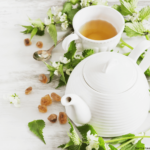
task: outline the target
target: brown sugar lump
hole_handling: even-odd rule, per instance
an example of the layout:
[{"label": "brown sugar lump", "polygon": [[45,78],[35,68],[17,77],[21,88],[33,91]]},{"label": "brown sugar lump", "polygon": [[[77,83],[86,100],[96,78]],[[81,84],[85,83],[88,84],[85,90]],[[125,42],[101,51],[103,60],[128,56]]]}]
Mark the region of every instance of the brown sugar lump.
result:
[{"label": "brown sugar lump", "polygon": [[26,38],[25,40],[24,38],[24,42],[25,46],[30,46],[32,43],[29,38]]},{"label": "brown sugar lump", "polygon": [[39,40],[36,44],[36,45],[38,48],[42,48],[43,47],[43,43],[40,41]]},{"label": "brown sugar lump", "polygon": [[41,105],[43,105],[47,106],[52,104],[52,100],[49,94],[47,94],[47,95],[41,98]]},{"label": "brown sugar lump", "polygon": [[66,124],[67,122],[67,116],[65,112],[59,112],[59,120],[60,124]]},{"label": "brown sugar lump", "polygon": [[32,87],[28,87],[25,91],[26,96],[27,95],[31,93],[32,89]]},{"label": "brown sugar lump", "polygon": [[39,76],[39,80],[43,83],[47,83],[48,81],[48,79],[45,74],[40,74]]},{"label": "brown sugar lump", "polygon": [[52,99],[58,102],[62,101],[61,100],[61,97],[55,93],[51,93],[51,95]]},{"label": "brown sugar lump", "polygon": [[51,123],[55,123],[57,120],[57,115],[55,114],[51,114],[48,118],[48,119]]},{"label": "brown sugar lump", "polygon": [[38,106],[39,112],[44,113],[48,112],[47,111],[47,107],[44,105],[40,105]]}]

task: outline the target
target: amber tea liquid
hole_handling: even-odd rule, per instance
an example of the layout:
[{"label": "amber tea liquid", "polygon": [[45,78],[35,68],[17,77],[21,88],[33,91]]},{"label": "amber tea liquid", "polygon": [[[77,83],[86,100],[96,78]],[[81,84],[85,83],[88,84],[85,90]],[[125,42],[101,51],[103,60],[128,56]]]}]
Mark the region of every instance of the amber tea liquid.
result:
[{"label": "amber tea liquid", "polygon": [[114,26],[108,22],[103,20],[93,20],[89,22],[88,22],[81,27],[80,32],[81,34],[87,38],[94,40],[106,40],[111,38],[117,35],[117,32]]}]

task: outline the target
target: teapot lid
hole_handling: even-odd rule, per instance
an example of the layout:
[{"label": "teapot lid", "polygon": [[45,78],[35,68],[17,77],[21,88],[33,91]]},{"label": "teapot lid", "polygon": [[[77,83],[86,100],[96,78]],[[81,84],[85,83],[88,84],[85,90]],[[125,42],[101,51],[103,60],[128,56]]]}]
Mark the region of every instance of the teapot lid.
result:
[{"label": "teapot lid", "polygon": [[101,53],[93,55],[94,56],[89,57],[83,68],[83,75],[84,79],[89,86],[96,91],[101,93],[108,94],[117,94],[122,93],[126,91],[132,87],[135,83],[137,79],[137,71],[135,65],[131,59],[121,54],[113,52],[101,52]]}]

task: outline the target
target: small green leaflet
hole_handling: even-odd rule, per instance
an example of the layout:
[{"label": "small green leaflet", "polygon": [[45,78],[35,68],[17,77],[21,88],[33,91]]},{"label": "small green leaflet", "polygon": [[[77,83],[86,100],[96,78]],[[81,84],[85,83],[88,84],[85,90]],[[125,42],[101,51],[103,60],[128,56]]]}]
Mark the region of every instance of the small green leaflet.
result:
[{"label": "small green leaflet", "polygon": [[68,17],[71,22],[73,21],[74,15],[81,9],[76,8],[78,9],[73,9],[69,12]]},{"label": "small green leaflet", "polygon": [[40,20],[42,19],[31,20],[29,17],[29,21],[33,26],[38,28],[43,31],[44,29],[44,23]]},{"label": "small green leaflet", "polygon": [[91,133],[91,134],[96,135],[94,134],[98,134],[97,133],[94,128],[90,125],[88,124],[86,124],[82,126],[78,126],[77,128],[80,133],[82,136],[83,140],[87,140],[87,133],[90,129]]},{"label": "small green leaflet", "polygon": [[117,10],[117,11],[121,13],[121,6],[119,5],[114,4],[112,7],[113,8]]},{"label": "small green leaflet", "polygon": [[[32,32],[35,28],[31,26],[21,26],[27,29],[24,31],[22,31],[22,33],[27,34],[32,33]],[[42,32],[40,29],[36,28],[37,30],[36,35],[42,36],[43,34],[44,36],[44,29]]]},{"label": "small green leaflet", "polygon": [[34,28],[31,33],[30,41],[32,39],[35,34],[36,36],[36,34],[38,30],[37,28]]},{"label": "small green leaflet", "polygon": [[136,22],[132,23],[126,23],[125,30],[125,31],[127,35],[127,36],[131,37],[136,36],[143,36],[146,31],[143,26],[141,22]]},{"label": "small green leaflet", "polygon": [[148,20],[150,17],[150,6],[148,6],[144,7],[144,8],[140,10],[139,15],[140,20],[143,21],[144,20]]},{"label": "small green leaflet", "polygon": [[136,12],[135,9],[137,6],[138,0],[129,0],[131,1],[124,0],[120,0],[121,6],[121,12],[124,16],[129,15],[131,15]]},{"label": "small green leaflet", "polygon": [[51,8],[50,8],[47,13],[48,17],[52,18],[53,16],[52,11],[51,13]]},{"label": "small green leaflet", "polygon": [[69,123],[71,127],[70,129],[70,133],[68,133],[68,135],[73,143],[75,144],[73,145],[81,145],[81,141],[73,126],[71,122],[70,121],[69,119]]},{"label": "small green leaflet", "polygon": [[23,25],[21,26],[27,29],[24,31],[22,31],[22,33],[27,34],[32,32],[33,28],[32,26],[23,26]]},{"label": "small green leaflet", "polygon": [[55,68],[51,66],[47,63],[43,61],[43,62],[47,67],[49,71],[55,71]]},{"label": "small green leaflet", "polygon": [[57,41],[57,33],[56,26],[54,24],[50,24],[48,30],[49,28],[49,33],[51,37],[54,42],[54,43],[56,47]]},{"label": "small green leaflet", "polygon": [[109,145],[110,149],[112,150],[116,150],[118,149],[113,146],[113,145]]},{"label": "small green leaflet", "polygon": [[63,13],[69,13],[72,9],[72,4],[69,2],[65,2],[63,6],[62,14]]},{"label": "small green leaflet", "polygon": [[106,150],[105,145],[105,143],[102,137],[99,137],[99,150]]},{"label": "small green leaflet", "polygon": [[43,133],[43,129],[45,126],[45,122],[42,120],[35,120],[33,121],[28,123],[28,126],[31,132],[32,132],[37,136],[46,144],[44,138]]},{"label": "small green leaflet", "polygon": [[[59,80],[59,83],[57,87],[56,88],[56,89],[62,86],[63,86],[67,85],[63,82],[63,77],[61,76]],[[67,82],[69,78],[69,75],[68,75],[64,72],[65,81]]]},{"label": "small green leaflet", "polygon": [[63,70],[63,66],[64,65],[60,64],[59,69],[58,69],[61,75],[61,79],[66,85],[66,82]]},{"label": "small green leaflet", "polygon": [[94,50],[90,49],[86,49],[88,50],[85,50],[82,52],[82,56],[86,58],[87,57],[94,54]]},{"label": "small green leaflet", "polygon": [[75,41],[72,41],[70,44],[69,48],[68,49],[67,53],[64,54],[64,58],[65,57],[68,59],[72,60],[77,50],[76,47]]}]

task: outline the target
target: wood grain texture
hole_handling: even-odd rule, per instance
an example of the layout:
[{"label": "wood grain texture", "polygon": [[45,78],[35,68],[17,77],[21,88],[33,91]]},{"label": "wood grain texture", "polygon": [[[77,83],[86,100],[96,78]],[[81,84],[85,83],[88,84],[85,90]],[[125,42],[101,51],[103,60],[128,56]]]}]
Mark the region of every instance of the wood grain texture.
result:
[{"label": "wood grain texture", "polygon": [[[32,57],[33,53],[39,49],[35,46],[37,41],[42,41],[44,45],[43,49],[47,49],[51,47],[53,43],[47,32],[43,37],[35,36],[32,40],[32,44],[29,48],[24,46],[23,40],[30,37],[30,35],[25,35],[19,32],[24,29],[19,25],[25,25],[29,24],[27,21],[29,16],[32,19],[40,18],[42,21],[46,16],[47,10],[52,6],[58,5],[62,5],[65,0],[0,0],[0,53],[1,51],[0,58],[0,150],[58,150],[57,146],[61,144],[65,143],[69,140],[67,134],[68,129],[69,131],[69,125],[60,125],[58,121],[56,124],[52,124],[46,119],[52,112],[57,114],[61,111],[64,111],[64,107],[59,103],[53,102],[53,104],[48,107],[48,112],[44,114],[38,112],[38,105],[40,104],[40,100],[42,96],[55,92],[63,96],[65,89],[65,87],[60,88],[59,90],[54,90],[58,83],[57,78],[55,78],[55,81],[49,84],[42,84],[38,79],[39,74],[44,73],[48,75],[47,69],[43,63],[35,61]],[[32,121],[37,119],[42,119],[46,122],[46,126],[44,130],[44,136],[47,144],[45,145],[34,135],[29,131],[27,124]],[[2,98],[4,93],[13,93],[16,92],[20,96],[21,100],[21,108],[16,108],[6,100]],[[64,52],[60,43],[54,50],[53,55],[51,61],[57,61]],[[130,39],[128,37],[124,37],[126,41],[134,47],[142,38],[138,39],[134,38]],[[146,121],[138,131],[139,132],[150,128],[150,114]],[[33,92],[27,96],[24,94],[24,90],[29,86],[33,86]],[[150,5],[150,0],[141,0],[139,3],[140,7]],[[65,34],[58,28],[58,38],[60,38]],[[109,5],[112,5],[118,3],[118,1],[109,0]],[[144,139],[147,147],[150,147],[149,139]],[[120,49],[116,49],[117,52]]]}]

